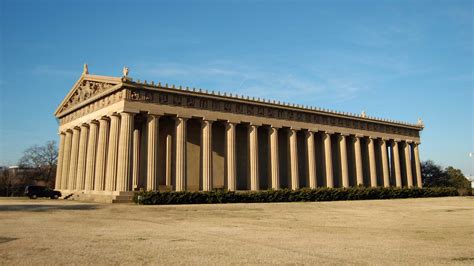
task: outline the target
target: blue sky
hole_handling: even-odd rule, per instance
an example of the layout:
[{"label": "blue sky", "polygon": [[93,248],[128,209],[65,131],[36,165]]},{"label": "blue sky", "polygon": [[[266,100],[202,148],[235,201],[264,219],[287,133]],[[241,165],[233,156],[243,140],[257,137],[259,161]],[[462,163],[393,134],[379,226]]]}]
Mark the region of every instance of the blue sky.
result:
[{"label": "blue sky", "polygon": [[88,63],[91,74],[120,76],[122,67],[129,66],[131,77],[249,95],[356,113],[365,110],[368,115],[412,122],[421,117],[427,127],[422,133],[421,156],[445,166],[451,165],[462,169],[465,174],[474,175],[473,158],[468,157],[469,152],[474,152],[473,116],[474,112],[474,8],[471,1],[189,1],[23,1],[0,0],[0,52],[0,165],[14,165],[27,147],[57,138],[57,122],[52,113],[81,74],[83,63]]}]

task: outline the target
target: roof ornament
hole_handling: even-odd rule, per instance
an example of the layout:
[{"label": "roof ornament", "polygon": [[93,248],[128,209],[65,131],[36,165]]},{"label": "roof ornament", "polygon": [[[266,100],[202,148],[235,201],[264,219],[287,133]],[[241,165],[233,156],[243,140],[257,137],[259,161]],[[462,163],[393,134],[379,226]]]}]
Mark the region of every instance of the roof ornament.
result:
[{"label": "roof ornament", "polygon": [[87,63],[85,63],[83,69],[83,73],[82,74],[84,75],[89,74],[88,67]]},{"label": "roof ornament", "polygon": [[128,77],[129,72],[129,68],[128,67],[124,67],[123,70],[123,77]]},{"label": "roof ornament", "polygon": [[361,117],[364,118],[368,117],[367,116],[366,112],[364,111],[361,112]]},{"label": "roof ornament", "polygon": [[424,126],[423,122],[421,118],[418,118],[417,125],[420,126]]}]

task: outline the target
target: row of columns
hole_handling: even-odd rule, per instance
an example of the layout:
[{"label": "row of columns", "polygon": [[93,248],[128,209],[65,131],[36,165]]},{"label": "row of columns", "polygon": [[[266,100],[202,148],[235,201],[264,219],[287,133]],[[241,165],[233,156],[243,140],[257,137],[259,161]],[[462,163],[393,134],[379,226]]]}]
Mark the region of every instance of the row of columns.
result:
[{"label": "row of columns", "polygon": [[134,115],[129,113],[125,113],[116,114],[86,123],[60,133],[60,140],[56,183],[56,187],[65,190],[127,191],[131,189],[132,146]]},{"label": "row of columns", "polygon": [[[66,190],[127,191],[138,186],[140,154],[140,131],[134,128],[134,114],[123,112],[86,123],[60,133],[60,140],[56,187]],[[166,140],[166,184],[171,186],[171,160],[175,160],[174,174],[176,191],[186,190],[186,118],[175,117],[175,141],[174,158],[171,158],[172,141],[169,135]],[[400,157],[398,145],[403,145],[407,182],[408,188],[413,186],[413,179],[410,143],[397,140],[379,139],[381,154],[383,185],[390,186],[390,173],[388,151],[388,142],[391,148],[391,158],[396,186],[401,188],[402,184]],[[361,143],[363,136],[338,134],[340,173],[343,187],[349,187],[348,138],[353,138],[353,143],[356,181],[357,185],[364,185],[364,176]],[[147,138],[146,190],[158,190],[157,173],[159,123],[159,115],[148,115],[146,120]],[[212,121],[202,120],[201,128],[202,170],[202,189],[206,191],[212,190]],[[236,191],[237,166],[236,159],[236,123],[226,122],[225,137],[225,155],[227,190]],[[248,128],[249,165],[248,170],[251,190],[259,190],[258,126],[250,124]],[[270,188],[280,189],[280,176],[278,134],[279,128],[269,126],[269,162]],[[308,182],[310,188],[317,188],[315,136],[316,132],[305,129],[305,139]],[[290,183],[291,189],[299,189],[299,185],[297,130],[290,127],[288,135],[289,151]],[[333,159],[331,138],[332,132],[323,132],[324,170],[327,187],[334,187]],[[377,167],[375,151],[375,138],[367,137],[368,157],[370,185],[374,187],[382,184],[377,184]],[[413,147],[417,185],[422,186],[418,144],[414,142]]]}]

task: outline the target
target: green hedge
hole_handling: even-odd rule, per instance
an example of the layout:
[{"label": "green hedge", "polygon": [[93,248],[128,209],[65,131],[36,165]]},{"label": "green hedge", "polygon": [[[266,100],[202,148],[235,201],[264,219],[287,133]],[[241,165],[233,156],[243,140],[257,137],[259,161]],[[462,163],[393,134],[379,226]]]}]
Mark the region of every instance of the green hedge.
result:
[{"label": "green hedge", "polygon": [[150,205],[175,204],[199,204],[222,203],[247,203],[280,202],[299,202],[322,201],[356,200],[379,199],[412,198],[433,197],[454,196],[458,196],[458,192],[456,188],[448,187],[424,188],[375,188],[355,187],[353,188],[328,188],[306,189],[291,190],[287,189],[277,190],[255,191],[232,192],[228,191],[194,192],[170,192],[148,191],[139,192],[135,193],[134,200],[135,203]]}]

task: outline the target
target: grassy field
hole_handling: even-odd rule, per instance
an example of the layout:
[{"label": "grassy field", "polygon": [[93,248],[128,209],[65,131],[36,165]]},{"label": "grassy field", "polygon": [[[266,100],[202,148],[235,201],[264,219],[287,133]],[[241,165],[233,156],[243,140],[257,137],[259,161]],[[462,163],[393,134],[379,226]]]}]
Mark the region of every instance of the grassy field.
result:
[{"label": "grassy field", "polygon": [[0,265],[51,263],[58,264],[139,264],[154,263],[167,264],[174,263],[197,264],[263,264],[286,263],[323,264],[474,264],[474,197],[438,198],[333,202],[297,203],[197,205],[163,206],[140,206],[129,204],[108,205],[59,200],[0,199]]}]

